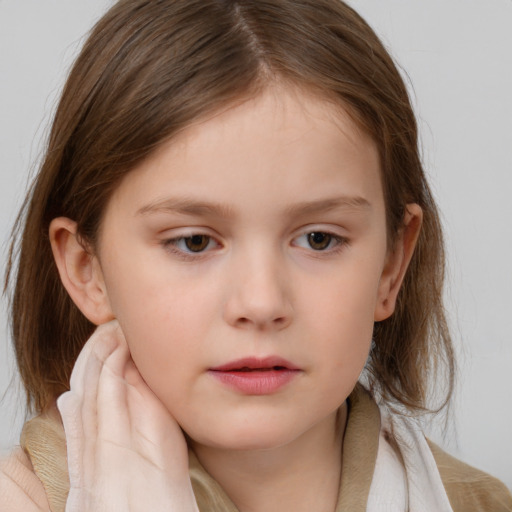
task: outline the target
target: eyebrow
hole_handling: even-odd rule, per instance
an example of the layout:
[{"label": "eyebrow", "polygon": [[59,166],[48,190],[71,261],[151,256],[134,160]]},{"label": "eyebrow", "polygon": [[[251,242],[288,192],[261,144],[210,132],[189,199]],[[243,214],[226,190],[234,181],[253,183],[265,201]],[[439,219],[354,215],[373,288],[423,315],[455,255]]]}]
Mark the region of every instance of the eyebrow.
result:
[{"label": "eyebrow", "polygon": [[[151,203],[142,207],[137,211],[137,215],[145,215],[155,213],[173,213],[194,216],[213,216],[221,218],[230,218],[234,217],[235,211],[231,206],[221,203],[199,200],[183,197],[181,198],[168,198]],[[309,215],[328,212],[332,210],[339,209],[360,211],[371,210],[371,205],[365,198],[357,196],[341,196],[336,197],[298,203],[285,208],[284,212],[285,216],[294,216]]]},{"label": "eyebrow", "polygon": [[137,211],[137,215],[144,215],[152,213],[174,213],[188,215],[204,216],[211,215],[221,217],[229,218],[234,216],[234,210],[227,205],[219,203],[204,201],[200,201],[185,197],[180,198],[169,198],[151,203],[141,208]]},{"label": "eyebrow", "polygon": [[316,214],[338,209],[361,211],[369,210],[371,209],[371,205],[365,198],[357,196],[342,196],[340,197],[336,197],[312,201],[306,201],[291,206],[285,209],[285,214],[289,216],[295,216]]}]

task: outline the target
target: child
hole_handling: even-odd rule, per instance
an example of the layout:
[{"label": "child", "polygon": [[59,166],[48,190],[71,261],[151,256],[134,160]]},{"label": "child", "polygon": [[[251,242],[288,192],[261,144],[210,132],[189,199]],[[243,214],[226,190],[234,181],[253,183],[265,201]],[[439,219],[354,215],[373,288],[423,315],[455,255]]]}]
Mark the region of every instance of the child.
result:
[{"label": "child", "polygon": [[418,157],[416,124],[403,82],[386,51],[364,20],[338,0],[261,1],[125,0],[117,3],[96,26],[73,68],[56,115],[46,155],[25,212],[13,298],[12,322],[18,362],[30,406],[39,415],[24,426],[20,449],[5,462],[0,487],[5,510],[99,511],[124,510],[234,511],[371,510],[512,510],[512,497],[499,482],[455,460],[425,439],[410,416],[431,408],[428,391],[432,379],[445,373],[448,384],[444,405],[449,400],[453,383],[453,351],[442,308],[443,246],[439,218]]}]

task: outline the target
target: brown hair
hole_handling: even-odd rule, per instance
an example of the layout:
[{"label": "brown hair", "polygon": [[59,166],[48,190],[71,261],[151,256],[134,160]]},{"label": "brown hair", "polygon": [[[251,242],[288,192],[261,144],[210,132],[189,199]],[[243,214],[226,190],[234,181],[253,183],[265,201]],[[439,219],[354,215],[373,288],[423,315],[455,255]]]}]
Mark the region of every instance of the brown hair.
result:
[{"label": "brown hair", "polygon": [[[418,245],[398,298],[397,310],[390,318],[375,325],[373,345],[367,367],[370,383],[388,404],[401,404],[412,411],[428,407],[429,382],[446,365],[448,385],[443,406],[449,399],[453,386],[454,365],[453,352],[442,305],[444,259],[442,234],[438,214],[423,171],[418,152],[417,127],[405,85],[390,56],[366,22],[348,6],[338,0],[120,0],[94,27],[70,74],[54,120],[44,160],[14,229],[21,235],[12,243],[5,288],[12,282],[12,333],[19,367],[30,407],[40,412],[69,387],[69,377],[77,355],[94,328],[74,305],[60,282],[47,235],[50,221],[60,215],[76,220],[80,236],[93,246],[103,211],[119,180],[158,146],[191,123],[243,97],[254,95],[272,81],[281,80],[313,90],[345,107],[374,139],[380,151],[389,240],[393,240],[403,224],[405,204],[415,202],[424,210],[423,226]],[[17,273],[12,271],[17,259]]]}]

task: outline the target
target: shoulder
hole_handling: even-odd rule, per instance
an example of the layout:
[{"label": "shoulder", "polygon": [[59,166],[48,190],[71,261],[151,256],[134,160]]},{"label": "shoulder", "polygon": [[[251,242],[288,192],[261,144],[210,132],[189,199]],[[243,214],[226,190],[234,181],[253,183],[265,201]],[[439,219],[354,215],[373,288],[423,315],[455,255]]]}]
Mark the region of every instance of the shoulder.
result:
[{"label": "shoulder", "polygon": [[0,495],[2,498],[2,512],[37,512],[41,511],[48,512],[49,506],[43,485],[36,475],[28,457],[20,447],[16,447],[8,457],[0,459]]},{"label": "shoulder", "polygon": [[427,439],[428,443],[438,467],[439,472],[454,512],[512,512],[512,494],[502,482],[486,473],[466,464],[447,453],[434,443]]},{"label": "shoulder", "polygon": [[25,423],[20,440],[21,446],[16,447],[9,456],[0,461],[0,512],[34,512],[54,510],[64,510],[69,486],[67,474],[66,446],[64,433],[57,410],[54,408],[35,418]]}]

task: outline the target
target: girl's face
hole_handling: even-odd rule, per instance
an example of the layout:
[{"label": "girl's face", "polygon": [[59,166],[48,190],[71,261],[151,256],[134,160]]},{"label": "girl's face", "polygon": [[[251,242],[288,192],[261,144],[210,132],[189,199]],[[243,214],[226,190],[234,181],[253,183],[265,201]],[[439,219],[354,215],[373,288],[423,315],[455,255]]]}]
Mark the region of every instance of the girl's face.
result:
[{"label": "girl's face", "polygon": [[321,424],[330,422],[355,385],[368,356],[374,321],[389,316],[385,305],[399,270],[386,248],[385,208],[376,146],[341,110],[304,92],[276,88],[191,127],[155,153],[122,181],[109,203],[101,229],[98,258],[109,307],[125,333],[135,363],[148,385],[194,441],[205,446],[243,449],[276,447],[290,442]]}]

